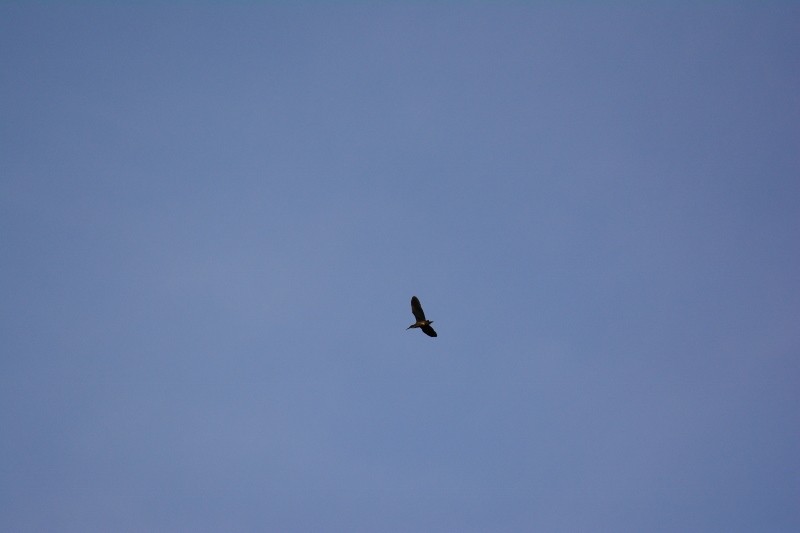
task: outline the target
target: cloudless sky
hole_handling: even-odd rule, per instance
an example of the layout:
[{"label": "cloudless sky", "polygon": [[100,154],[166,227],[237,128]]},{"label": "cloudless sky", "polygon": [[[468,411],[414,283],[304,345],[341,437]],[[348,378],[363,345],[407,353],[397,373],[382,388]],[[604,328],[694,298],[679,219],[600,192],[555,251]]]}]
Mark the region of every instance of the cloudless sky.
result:
[{"label": "cloudless sky", "polygon": [[[6,2],[0,13],[0,530],[81,532],[324,531],[383,532],[442,531],[787,532],[800,530],[800,10],[794,2],[562,3],[144,3],[134,6]],[[409,330],[411,295],[418,295],[440,337]]]}]

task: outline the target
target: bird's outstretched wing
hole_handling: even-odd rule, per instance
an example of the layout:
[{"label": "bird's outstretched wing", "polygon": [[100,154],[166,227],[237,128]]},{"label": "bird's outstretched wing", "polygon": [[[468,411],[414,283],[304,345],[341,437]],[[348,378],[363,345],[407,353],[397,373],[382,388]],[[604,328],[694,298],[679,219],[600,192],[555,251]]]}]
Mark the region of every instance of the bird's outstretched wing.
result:
[{"label": "bird's outstretched wing", "polygon": [[426,326],[421,326],[420,329],[426,334],[431,337],[437,337],[437,334],[433,328],[429,325],[424,325]]},{"label": "bird's outstretched wing", "polygon": [[414,295],[411,300],[411,306],[412,312],[417,321],[417,322],[425,321],[425,315],[422,309],[419,299]]}]

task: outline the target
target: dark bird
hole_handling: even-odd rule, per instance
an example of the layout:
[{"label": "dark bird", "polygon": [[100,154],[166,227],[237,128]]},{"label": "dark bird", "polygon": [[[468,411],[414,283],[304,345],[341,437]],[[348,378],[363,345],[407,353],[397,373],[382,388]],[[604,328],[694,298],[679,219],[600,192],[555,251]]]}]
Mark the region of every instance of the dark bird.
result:
[{"label": "dark bird", "polygon": [[437,333],[435,331],[430,325],[434,322],[430,320],[426,320],[425,315],[419,300],[416,296],[413,296],[411,300],[411,310],[417,321],[406,329],[419,328],[427,335],[431,337],[437,337]]}]

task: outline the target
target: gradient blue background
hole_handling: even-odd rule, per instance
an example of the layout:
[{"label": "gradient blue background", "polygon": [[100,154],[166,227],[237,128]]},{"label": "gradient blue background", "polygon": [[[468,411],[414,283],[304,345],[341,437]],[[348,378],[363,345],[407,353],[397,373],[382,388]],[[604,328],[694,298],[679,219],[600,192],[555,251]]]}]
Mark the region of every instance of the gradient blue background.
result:
[{"label": "gradient blue background", "polygon": [[[76,6],[5,3],[0,8],[0,295],[0,530],[17,532],[434,531],[794,532],[800,530],[800,9],[794,2],[653,6],[537,3],[303,4]],[[409,298],[416,293],[440,334],[435,340],[411,329]]]}]

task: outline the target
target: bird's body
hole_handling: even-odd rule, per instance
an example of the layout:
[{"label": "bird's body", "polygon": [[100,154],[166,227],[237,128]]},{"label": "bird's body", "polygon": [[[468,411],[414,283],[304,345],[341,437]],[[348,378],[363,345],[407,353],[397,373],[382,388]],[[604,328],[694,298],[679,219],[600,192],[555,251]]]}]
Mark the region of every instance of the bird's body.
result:
[{"label": "bird's body", "polygon": [[411,300],[411,306],[412,312],[416,320],[414,324],[410,325],[407,329],[415,328],[419,328],[427,335],[431,337],[437,337],[437,334],[430,324],[434,322],[426,319],[419,300],[416,296],[413,296]]}]

